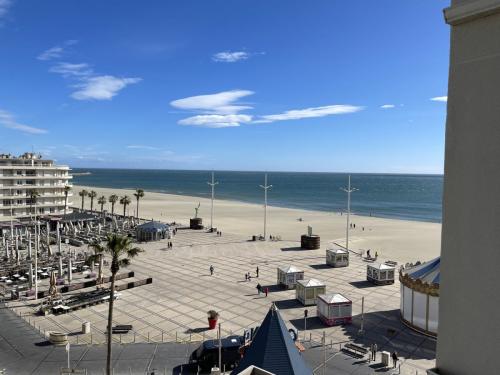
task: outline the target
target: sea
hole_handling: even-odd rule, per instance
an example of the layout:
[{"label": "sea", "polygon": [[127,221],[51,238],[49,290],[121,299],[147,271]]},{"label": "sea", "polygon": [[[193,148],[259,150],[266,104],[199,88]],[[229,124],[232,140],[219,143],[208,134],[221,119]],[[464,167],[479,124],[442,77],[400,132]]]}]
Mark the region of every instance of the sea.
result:
[{"label": "sea", "polygon": [[[363,174],[351,174],[351,187],[357,189],[351,195],[351,212],[361,215],[389,218],[431,222],[441,222],[442,209],[443,175],[387,174]],[[74,168],[73,184],[108,188],[133,189],[140,188],[146,191],[210,198],[212,188],[207,184],[211,179],[211,171],[179,170],[119,169],[88,169]],[[347,193],[342,190],[348,183],[348,175],[344,173],[274,172],[267,172],[268,184],[273,186],[268,189],[268,204],[274,206],[331,212],[345,211],[347,207]],[[251,203],[264,203],[264,192],[260,185],[264,185],[264,172],[228,171],[214,171],[217,184],[215,188],[216,199],[232,200]]]}]

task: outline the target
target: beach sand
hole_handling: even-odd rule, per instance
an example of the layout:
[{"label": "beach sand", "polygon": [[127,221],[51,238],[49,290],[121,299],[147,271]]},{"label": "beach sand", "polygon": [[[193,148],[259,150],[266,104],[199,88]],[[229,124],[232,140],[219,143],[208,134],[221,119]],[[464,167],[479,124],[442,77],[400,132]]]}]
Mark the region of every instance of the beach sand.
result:
[{"label": "beach sand", "polygon": [[[383,259],[392,259],[401,263],[429,260],[440,255],[441,224],[422,222],[351,215],[351,222],[357,226],[350,231],[349,238],[350,249],[355,251],[371,249],[373,255],[376,250]],[[314,234],[321,235],[321,248],[326,250],[331,242],[345,246],[346,216],[339,213],[333,213],[268,206],[267,235],[281,236],[282,240],[295,241],[300,245],[300,235],[307,232],[307,226],[312,226]],[[141,218],[149,218],[166,222],[176,222],[189,225],[189,218],[194,216],[196,206],[200,203],[199,215],[203,220],[204,226],[210,226],[210,199],[152,192],[145,192],[145,196],[139,202],[139,213]],[[264,212],[263,205],[216,199],[214,205],[214,227],[223,232],[246,236],[263,234],[263,220]],[[128,208],[128,214],[133,215],[136,209],[136,202],[132,190],[78,186],[74,186],[72,202],[75,207],[81,207],[81,199],[77,193],[82,189],[97,191],[98,196],[115,194],[119,196],[128,195],[133,202]],[[115,213],[123,213],[123,206],[118,203],[115,206]],[[90,209],[90,198],[85,198],[85,208]],[[95,198],[94,209],[101,210]],[[110,211],[109,203],[103,209]]]}]

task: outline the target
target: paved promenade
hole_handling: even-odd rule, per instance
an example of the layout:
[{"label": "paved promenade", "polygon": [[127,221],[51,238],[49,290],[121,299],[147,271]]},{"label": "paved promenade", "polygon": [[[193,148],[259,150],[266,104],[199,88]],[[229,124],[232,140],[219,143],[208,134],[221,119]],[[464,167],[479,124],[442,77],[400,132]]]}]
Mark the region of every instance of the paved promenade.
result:
[{"label": "paved promenade", "polygon": [[[412,331],[400,323],[399,315],[399,282],[386,286],[374,286],[366,281],[366,263],[352,253],[350,267],[334,269],[325,265],[325,242],[321,250],[305,251],[298,248],[298,242],[289,241],[267,242],[251,242],[240,236],[225,234],[221,237],[200,231],[180,230],[174,240],[174,248],[167,250],[165,241],[140,245],[147,251],[134,260],[130,269],[136,272],[136,279],[153,277],[153,284],[124,291],[115,305],[114,324],[131,324],[134,328],[128,335],[114,335],[115,344],[133,343],[156,344],[144,346],[149,348],[162,343],[197,345],[198,341],[215,336],[215,332],[207,330],[206,312],[211,309],[219,311],[223,334],[242,334],[244,329],[258,326],[274,300],[288,325],[299,330],[301,340],[304,336],[304,308],[295,298],[295,290],[286,291],[276,287],[276,267],[291,264],[305,270],[305,279],[316,278],[326,283],[328,292],[341,292],[353,301],[353,324],[345,327],[326,327],[317,318],[314,306],[305,307],[309,310],[306,335],[307,341],[319,342],[324,330],[328,342],[337,351],[340,344],[351,341],[366,345],[376,342],[380,350],[397,351],[403,362],[403,368],[413,375],[433,366],[435,355],[435,341]],[[63,315],[42,317],[34,315],[35,306],[32,301],[11,303],[15,312],[42,333],[52,330],[69,333],[72,344],[104,344],[108,305],[102,304]],[[361,339],[357,334],[361,324],[361,298],[365,296],[364,335]],[[91,321],[92,334],[81,335],[81,323]],[[256,283],[269,288],[269,296],[257,295]],[[245,281],[244,274],[251,272],[252,281]],[[210,264],[216,269],[212,277],[209,271]],[[259,278],[254,277],[257,265],[260,271]]]}]

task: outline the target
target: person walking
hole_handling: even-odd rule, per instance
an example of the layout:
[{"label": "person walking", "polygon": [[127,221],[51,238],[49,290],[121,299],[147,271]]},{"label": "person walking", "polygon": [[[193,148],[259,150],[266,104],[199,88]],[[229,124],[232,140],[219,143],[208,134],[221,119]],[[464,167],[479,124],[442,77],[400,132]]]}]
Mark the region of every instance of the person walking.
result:
[{"label": "person walking", "polygon": [[214,268],[212,264],[210,267],[210,273],[212,276],[214,272]]},{"label": "person walking", "polygon": [[376,356],[378,349],[377,345],[375,342],[373,345],[373,361],[376,361]]},{"label": "person walking", "polygon": [[267,298],[268,295],[269,289],[267,286],[264,290],[265,291],[265,295]]},{"label": "person walking", "polygon": [[258,291],[258,295],[260,296],[262,289],[262,287],[259,282],[256,287],[257,291]]},{"label": "person walking", "polygon": [[397,367],[398,357],[397,353],[395,350],[392,354],[393,366],[393,368],[396,368]]},{"label": "person walking", "polygon": [[256,270],[256,276],[258,279],[259,275],[259,268],[257,265]]},{"label": "person walking", "polygon": [[245,273],[245,281],[248,281],[248,273]]}]

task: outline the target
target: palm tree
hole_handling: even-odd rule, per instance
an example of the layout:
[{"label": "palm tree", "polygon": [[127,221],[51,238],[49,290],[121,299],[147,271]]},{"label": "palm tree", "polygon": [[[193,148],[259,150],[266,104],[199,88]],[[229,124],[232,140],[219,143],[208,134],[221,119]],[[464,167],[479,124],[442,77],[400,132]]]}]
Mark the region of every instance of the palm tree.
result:
[{"label": "palm tree", "polygon": [[131,199],[127,196],[126,195],[120,198],[120,204],[124,205],[123,206],[123,215],[125,218],[126,214],[126,206],[131,203]]},{"label": "palm tree", "polygon": [[144,190],[140,189],[136,189],[136,193],[135,191],[134,196],[136,197],[137,203],[136,216],[138,219],[139,215],[139,202],[140,198],[144,197]]},{"label": "palm tree", "polygon": [[111,213],[113,216],[114,212],[114,207],[116,202],[118,201],[119,197],[117,195],[113,194],[109,196],[108,200],[111,204]]},{"label": "palm tree", "polygon": [[81,196],[82,200],[81,207],[82,211],[84,208],[84,199],[87,195],[88,197],[88,191],[84,189],[79,192],[79,196]]},{"label": "palm tree", "polygon": [[105,203],[107,203],[107,198],[104,196],[102,196],[98,198],[98,204],[102,205],[101,206],[101,213],[103,212],[103,208]]},{"label": "palm tree", "polygon": [[64,215],[66,215],[67,206],[68,196],[71,189],[71,186],[69,185],[65,185],[63,190],[64,192],[65,198]]},{"label": "palm tree", "polygon": [[107,364],[106,362],[107,375],[111,375],[112,339],[113,309],[114,304],[115,278],[121,267],[126,267],[130,265],[130,260],[143,251],[141,248],[134,247],[130,238],[122,236],[116,234],[108,235],[108,237],[104,244],[94,243],[90,246],[94,249],[95,254],[90,257],[89,261],[94,262],[105,254],[109,255],[111,259],[111,265],[110,269],[111,273],[111,280],[109,306],[108,314],[107,335]]},{"label": "palm tree", "polygon": [[91,201],[91,203],[90,210],[93,211],[93,204],[94,198],[98,197],[96,192],[92,190],[88,195],[90,197]]},{"label": "palm tree", "polygon": [[[30,213],[33,214],[33,207],[34,203],[36,205],[37,198],[41,195],[40,194],[37,190],[33,189],[34,190],[29,190],[28,195],[29,195],[30,203]],[[35,213],[36,215],[36,212]]]}]

